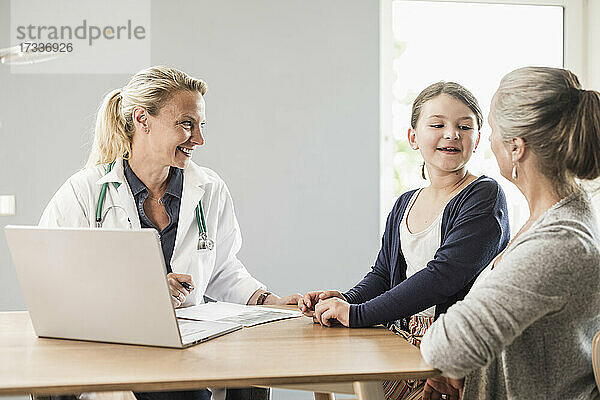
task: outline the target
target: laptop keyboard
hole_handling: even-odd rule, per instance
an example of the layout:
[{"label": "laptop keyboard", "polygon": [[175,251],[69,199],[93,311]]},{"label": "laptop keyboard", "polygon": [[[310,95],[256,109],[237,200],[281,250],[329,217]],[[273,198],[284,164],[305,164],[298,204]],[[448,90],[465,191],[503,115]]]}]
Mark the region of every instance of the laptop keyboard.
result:
[{"label": "laptop keyboard", "polygon": [[184,336],[189,334],[193,334],[203,332],[206,330],[202,328],[203,324],[201,323],[196,323],[196,321],[184,320],[178,319],[178,324],[181,335]]},{"label": "laptop keyboard", "polygon": [[242,328],[242,325],[210,321],[201,321],[178,319],[178,325],[182,341],[184,345],[188,345],[201,342],[229,333]]},{"label": "laptop keyboard", "polygon": [[186,320],[178,320],[178,324],[182,340],[184,344],[190,343],[203,337],[206,332],[206,329],[203,329],[204,324],[202,322]]}]

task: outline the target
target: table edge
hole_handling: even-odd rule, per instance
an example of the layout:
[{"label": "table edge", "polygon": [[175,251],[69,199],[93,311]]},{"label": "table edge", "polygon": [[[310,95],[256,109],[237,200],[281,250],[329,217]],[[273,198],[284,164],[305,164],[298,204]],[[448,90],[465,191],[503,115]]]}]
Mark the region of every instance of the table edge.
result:
[{"label": "table edge", "polygon": [[433,369],[424,369],[422,370],[410,371],[399,374],[387,373],[343,374],[332,376],[313,376],[275,377],[264,377],[221,380],[217,381],[205,380],[185,380],[162,382],[129,382],[98,384],[60,385],[56,386],[48,385],[38,385],[4,388],[0,388],[0,396],[9,395],[38,394],[61,394],[110,391],[151,391],[174,390],[189,390],[207,387],[223,388],[230,387],[269,386],[292,384],[331,383],[345,383],[352,382],[413,379],[424,379],[439,375],[440,371]]}]

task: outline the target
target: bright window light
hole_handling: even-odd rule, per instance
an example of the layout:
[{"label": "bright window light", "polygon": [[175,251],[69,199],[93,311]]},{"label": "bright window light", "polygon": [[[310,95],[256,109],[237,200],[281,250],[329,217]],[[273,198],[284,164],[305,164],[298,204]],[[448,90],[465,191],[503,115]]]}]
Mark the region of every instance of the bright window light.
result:
[{"label": "bright window light", "polygon": [[[441,80],[454,81],[463,85],[477,97],[487,120],[491,99],[502,77],[515,68],[532,65],[563,67],[563,7],[551,6],[395,0],[392,4],[393,54],[392,120],[391,125],[393,140],[388,142],[394,147],[395,197],[412,188],[426,186],[426,182],[421,179],[420,169],[422,161],[418,152],[410,149],[407,140],[407,132],[410,126],[411,105],[419,92],[430,84]],[[485,120],[479,147],[469,163],[469,170],[476,175],[484,174],[498,180],[507,195],[512,233],[516,232],[528,217],[529,213],[525,200],[516,187],[501,177],[489,144],[490,128]]]}]

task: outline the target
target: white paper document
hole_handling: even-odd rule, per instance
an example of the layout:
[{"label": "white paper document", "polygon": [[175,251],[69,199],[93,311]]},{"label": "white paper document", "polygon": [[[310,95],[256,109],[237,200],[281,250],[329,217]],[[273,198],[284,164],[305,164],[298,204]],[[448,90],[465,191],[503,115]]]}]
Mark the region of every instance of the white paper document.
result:
[{"label": "white paper document", "polygon": [[243,325],[245,327],[249,327],[273,321],[290,318],[300,317],[302,313],[298,311],[251,306],[237,304],[224,302],[210,302],[189,307],[176,309],[176,316],[179,318],[202,321],[209,321],[224,322]]}]

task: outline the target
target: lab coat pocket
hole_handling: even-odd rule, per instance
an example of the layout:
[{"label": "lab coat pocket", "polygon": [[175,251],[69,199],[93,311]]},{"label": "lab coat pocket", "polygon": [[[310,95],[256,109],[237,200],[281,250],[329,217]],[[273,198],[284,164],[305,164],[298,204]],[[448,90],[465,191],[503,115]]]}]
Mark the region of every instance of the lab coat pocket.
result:
[{"label": "lab coat pocket", "polygon": [[192,264],[194,268],[202,279],[204,288],[207,286],[213,273],[215,265],[216,256],[216,252],[214,248],[212,250],[206,249],[194,250],[192,257]]},{"label": "lab coat pocket", "polygon": [[215,261],[215,250],[202,249],[198,250],[194,249],[189,253],[189,264],[188,273],[192,275],[195,284],[195,288],[184,303],[185,306],[194,305],[202,303],[204,295],[213,273]]},{"label": "lab coat pocket", "polygon": [[206,254],[214,253],[215,251],[213,248],[212,250],[206,249],[198,249],[194,252],[196,256],[200,257]]}]

